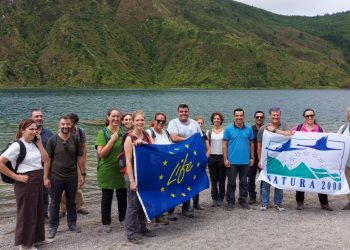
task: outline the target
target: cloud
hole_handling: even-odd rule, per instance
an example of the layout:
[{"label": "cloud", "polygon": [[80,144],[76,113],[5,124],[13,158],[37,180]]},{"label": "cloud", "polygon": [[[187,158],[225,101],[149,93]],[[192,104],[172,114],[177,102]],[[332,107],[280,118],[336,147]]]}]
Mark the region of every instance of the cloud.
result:
[{"label": "cloud", "polygon": [[284,15],[301,15],[312,16],[328,14],[332,14],[337,12],[348,11],[350,10],[350,0],[235,0],[240,2],[270,11],[271,12]]}]

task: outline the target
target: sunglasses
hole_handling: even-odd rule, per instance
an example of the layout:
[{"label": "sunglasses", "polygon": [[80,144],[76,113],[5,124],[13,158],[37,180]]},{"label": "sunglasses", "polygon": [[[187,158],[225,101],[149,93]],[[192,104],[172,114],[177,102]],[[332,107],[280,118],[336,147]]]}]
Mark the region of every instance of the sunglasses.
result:
[{"label": "sunglasses", "polygon": [[159,124],[166,124],[166,120],[157,120],[155,121]]},{"label": "sunglasses", "polygon": [[256,119],[264,119],[264,116],[255,116]]},{"label": "sunglasses", "polygon": [[63,148],[66,150],[68,150],[68,148],[67,141],[62,141]]},{"label": "sunglasses", "polygon": [[305,118],[312,118],[316,115],[313,114],[311,115],[305,115]]}]

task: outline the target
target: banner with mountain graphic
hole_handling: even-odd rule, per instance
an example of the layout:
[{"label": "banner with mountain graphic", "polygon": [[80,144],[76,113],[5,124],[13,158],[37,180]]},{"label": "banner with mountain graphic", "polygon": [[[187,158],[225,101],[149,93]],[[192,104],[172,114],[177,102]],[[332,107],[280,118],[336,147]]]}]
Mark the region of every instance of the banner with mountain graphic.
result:
[{"label": "banner with mountain graphic", "polygon": [[293,136],[288,137],[264,131],[263,137],[262,148],[261,161],[263,169],[261,172],[258,180],[266,181],[273,186],[281,189],[285,189],[336,195],[349,193],[349,189],[344,172],[350,148],[350,141],[349,137],[332,133],[316,133],[296,132]]}]

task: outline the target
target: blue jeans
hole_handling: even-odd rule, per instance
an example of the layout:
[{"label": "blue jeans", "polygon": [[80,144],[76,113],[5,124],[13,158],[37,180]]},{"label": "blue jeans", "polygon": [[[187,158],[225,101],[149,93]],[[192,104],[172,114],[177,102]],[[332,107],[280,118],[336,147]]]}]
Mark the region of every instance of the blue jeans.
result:
[{"label": "blue jeans", "polygon": [[[270,189],[270,184],[264,181],[262,182],[261,199],[261,205],[266,205],[267,207],[269,203]],[[283,190],[281,189],[275,188],[274,195],[274,204],[277,205],[282,205],[283,195]]]},{"label": "blue jeans", "polygon": [[78,185],[78,181],[76,176],[66,180],[57,180],[51,179],[51,184],[50,195],[51,195],[50,214],[49,227],[51,228],[55,227],[57,228],[59,224],[59,216],[60,204],[63,191],[65,191],[66,201],[67,217],[67,221],[68,227],[73,226],[71,225],[76,225],[77,218],[75,198],[77,190]]}]

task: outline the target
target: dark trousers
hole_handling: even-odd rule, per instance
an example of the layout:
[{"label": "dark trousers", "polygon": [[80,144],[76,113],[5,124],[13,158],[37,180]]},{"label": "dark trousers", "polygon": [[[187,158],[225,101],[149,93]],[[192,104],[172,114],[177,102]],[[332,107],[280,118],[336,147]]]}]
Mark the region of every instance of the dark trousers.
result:
[{"label": "dark trousers", "polygon": [[247,165],[231,165],[230,167],[226,169],[228,178],[227,186],[226,199],[228,204],[234,204],[235,202],[236,180],[238,174],[239,176],[239,200],[238,198],[239,203],[245,203],[248,195],[247,180],[247,176],[249,168],[249,166]]},{"label": "dark trousers", "polygon": [[224,164],[223,155],[210,155],[209,159],[208,160],[208,165],[210,177],[211,185],[211,196],[213,200],[223,200],[225,196],[225,192],[226,172],[226,168]]},{"label": "dark trousers", "polygon": [[[114,190],[112,189],[102,189],[101,210],[102,223],[103,225],[107,225],[111,224],[111,211],[113,196]],[[127,204],[127,189],[125,188],[115,189],[116,193],[116,195],[118,206],[118,217],[120,222],[125,220],[125,216]]]},{"label": "dark trousers", "polygon": [[49,189],[48,189],[43,186],[43,204],[44,214],[47,218],[48,214],[49,198]]},{"label": "dark trousers", "polygon": [[76,225],[77,217],[75,199],[76,193],[77,191],[78,181],[76,176],[66,180],[57,180],[51,179],[51,188],[50,192],[51,196],[50,213],[49,228],[55,227],[57,228],[59,224],[59,216],[60,204],[63,191],[65,191],[65,195],[67,204],[67,222],[68,226]]},{"label": "dark trousers", "polygon": [[[319,200],[321,205],[325,205],[328,204],[328,196],[325,194],[319,194],[321,193],[318,194]],[[305,192],[297,191],[296,192],[296,201],[299,202],[304,202],[305,194]]]},{"label": "dark trousers", "polygon": [[[249,167],[248,178],[248,192],[250,200],[256,200],[256,196],[257,192],[256,191],[256,176],[259,171],[260,174],[260,170],[258,167],[258,162],[254,162],[254,165]],[[261,181],[260,188],[260,194],[261,192],[262,182]]]}]

